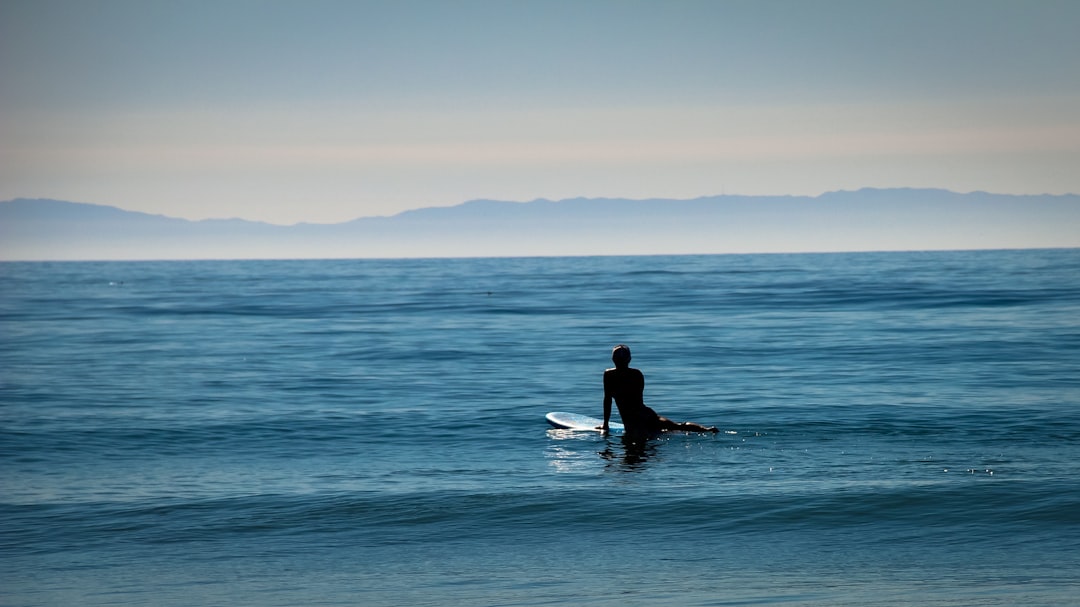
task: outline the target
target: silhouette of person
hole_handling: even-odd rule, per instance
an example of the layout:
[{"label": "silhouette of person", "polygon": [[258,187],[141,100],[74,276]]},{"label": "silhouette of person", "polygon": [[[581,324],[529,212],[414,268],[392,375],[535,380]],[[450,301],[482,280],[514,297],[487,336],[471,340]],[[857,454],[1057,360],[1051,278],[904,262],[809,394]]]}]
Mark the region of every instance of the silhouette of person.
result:
[{"label": "silhouette of person", "polygon": [[616,403],[626,434],[633,437],[645,437],[667,431],[706,432],[717,433],[719,429],[691,422],[676,422],[660,415],[643,403],[644,377],[642,372],[629,366],[631,355],[629,347],[620,343],[612,350],[612,358],[615,368],[605,370],[603,378],[604,388],[604,397],[603,401],[604,413],[602,431],[608,433],[612,399]]}]

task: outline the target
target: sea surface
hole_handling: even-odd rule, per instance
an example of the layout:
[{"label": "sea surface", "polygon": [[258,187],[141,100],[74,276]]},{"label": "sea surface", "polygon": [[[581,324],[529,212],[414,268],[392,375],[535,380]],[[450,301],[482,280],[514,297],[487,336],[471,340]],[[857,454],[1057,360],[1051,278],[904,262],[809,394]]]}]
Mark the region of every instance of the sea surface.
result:
[{"label": "sea surface", "polygon": [[[1080,604],[1080,249],[1015,251],[496,259],[0,263],[0,604],[5,606],[190,605],[288,606],[556,605],[579,606],[1075,606]],[[614,344],[627,343],[646,378],[646,402],[667,417],[718,425],[720,435],[672,434],[634,445],[616,436],[550,430],[543,417],[550,410],[602,414],[602,374]]]}]

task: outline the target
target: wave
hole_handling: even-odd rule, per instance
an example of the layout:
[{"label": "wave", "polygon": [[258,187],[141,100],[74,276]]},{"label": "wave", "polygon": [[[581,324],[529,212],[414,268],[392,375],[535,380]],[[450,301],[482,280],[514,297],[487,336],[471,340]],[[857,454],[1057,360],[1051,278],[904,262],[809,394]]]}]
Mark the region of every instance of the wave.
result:
[{"label": "wave", "polygon": [[554,535],[616,536],[637,533],[674,539],[710,538],[727,541],[748,541],[773,534],[810,534],[845,538],[844,542],[877,544],[902,538],[941,543],[964,542],[1002,547],[1017,542],[1047,541],[1080,548],[1080,496],[1065,478],[1057,482],[974,482],[957,485],[920,484],[858,487],[817,491],[802,489],[682,495],[678,490],[640,491],[553,490],[358,492],[303,495],[250,495],[208,500],[162,500],[140,503],[1,505],[4,552],[61,551],[101,544],[235,541],[235,537],[256,534],[300,543],[327,539],[374,545],[505,539],[514,542],[537,542]]}]

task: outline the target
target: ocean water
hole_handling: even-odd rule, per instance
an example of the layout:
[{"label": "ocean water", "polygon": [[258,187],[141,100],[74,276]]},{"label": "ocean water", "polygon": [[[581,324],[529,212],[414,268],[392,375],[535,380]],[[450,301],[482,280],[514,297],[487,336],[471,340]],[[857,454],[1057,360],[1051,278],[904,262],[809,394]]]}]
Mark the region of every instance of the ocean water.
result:
[{"label": "ocean water", "polygon": [[[1080,250],[860,254],[411,260],[0,263],[0,605],[54,605],[492,605],[1076,606],[1080,601]],[[668,417],[719,425],[717,436],[674,434],[636,445],[615,437],[548,429],[546,411],[602,413],[601,376],[615,343],[628,343],[646,377],[646,402]]]}]

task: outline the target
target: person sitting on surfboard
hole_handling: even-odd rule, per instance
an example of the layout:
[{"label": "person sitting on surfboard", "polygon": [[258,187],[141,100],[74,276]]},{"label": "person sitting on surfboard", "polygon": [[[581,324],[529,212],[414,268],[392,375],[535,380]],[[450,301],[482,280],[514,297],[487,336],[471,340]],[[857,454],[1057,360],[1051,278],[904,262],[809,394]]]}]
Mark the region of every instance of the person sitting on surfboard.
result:
[{"label": "person sitting on surfboard", "polygon": [[658,414],[643,403],[644,377],[640,370],[628,367],[632,356],[628,346],[621,344],[614,347],[611,358],[616,368],[605,370],[603,378],[604,388],[604,411],[602,431],[608,433],[612,402],[614,398],[627,435],[646,436],[666,431],[707,432],[717,433],[718,429],[691,422],[675,422]]}]

